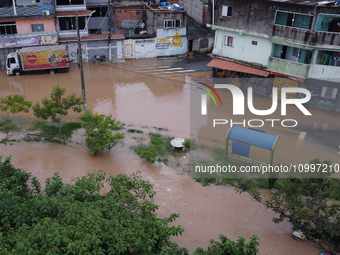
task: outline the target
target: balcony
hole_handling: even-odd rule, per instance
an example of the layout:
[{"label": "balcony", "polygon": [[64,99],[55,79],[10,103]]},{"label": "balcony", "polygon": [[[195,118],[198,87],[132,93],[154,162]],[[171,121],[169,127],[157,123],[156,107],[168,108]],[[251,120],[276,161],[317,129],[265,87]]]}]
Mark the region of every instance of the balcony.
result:
[{"label": "balcony", "polygon": [[269,57],[268,64],[268,70],[279,73],[300,78],[306,79],[308,76],[310,65],[297,62],[289,61],[290,60],[281,59],[273,57]]},{"label": "balcony", "polygon": [[84,1],[85,0],[56,0],[56,10],[57,12],[70,11],[82,11],[86,10],[86,5]]},{"label": "balcony", "polygon": [[308,78],[318,79],[321,80],[325,80],[335,82],[339,82],[340,72],[340,66],[334,66],[320,65],[316,64],[314,65],[310,65],[309,74],[308,73]]}]

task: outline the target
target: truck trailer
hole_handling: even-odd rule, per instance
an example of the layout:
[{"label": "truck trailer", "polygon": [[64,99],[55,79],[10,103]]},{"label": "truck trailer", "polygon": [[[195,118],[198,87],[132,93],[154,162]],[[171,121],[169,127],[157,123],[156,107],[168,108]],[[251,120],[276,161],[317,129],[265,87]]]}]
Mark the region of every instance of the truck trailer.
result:
[{"label": "truck trailer", "polygon": [[24,73],[29,73],[33,72],[44,71],[53,74],[60,70],[69,71],[69,63],[67,53],[67,45],[54,45],[52,46],[48,46],[28,47],[17,50],[15,53],[9,53],[6,60],[6,71],[7,75],[14,75],[19,76]]}]

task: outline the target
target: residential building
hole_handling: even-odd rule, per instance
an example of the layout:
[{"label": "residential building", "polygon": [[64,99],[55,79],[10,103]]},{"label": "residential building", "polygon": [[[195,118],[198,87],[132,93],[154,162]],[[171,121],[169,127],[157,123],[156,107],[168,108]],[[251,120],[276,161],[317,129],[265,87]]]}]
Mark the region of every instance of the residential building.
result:
[{"label": "residential building", "polygon": [[22,47],[44,45],[58,44],[58,34],[55,25],[55,14],[53,0],[45,0],[41,3],[40,0],[31,1],[33,0],[18,0],[14,1],[10,0],[5,0],[0,2],[0,67],[4,67],[6,58],[9,52],[13,52]]},{"label": "residential building", "polygon": [[[334,1],[319,1],[315,0],[303,1],[255,0],[251,1],[245,0],[216,0],[214,20],[209,26],[215,30],[215,44],[213,52],[215,58],[210,64],[214,69],[214,76],[219,77],[247,77],[254,76],[274,78],[272,84],[265,83],[267,87],[276,86],[280,89],[282,86],[301,87],[307,87],[312,93],[312,99],[307,105],[324,110],[340,110],[339,82],[340,76],[340,34],[340,6]],[[272,96],[267,88],[257,88],[258,93],[267,96]],[[244,85],[240,84],[243,88],[252,84]]]},{"label": "residential building", "polygon": [[114,18],[117,28],[123,32],[125,36],[124,45],[124,56],[126,59],[133,58],[149,58],[161,56],[167,56],[184,54],[188,51],[187,28],[187,14],[185,10],[171,10],[159,8],[159,4],[152,5],[124,3],[124,5],[114,5]]},{"label": "residential building", "polygon": [[82,59],[85,61],[89,61],[96,55],[105,55],[106,59],[110,61],[115,61],[123,58],[122,51],[124,35],[118,31],[112,30],[110,28],[111,23],[113,20],[112,13],[108,6],[108,2],[106,2],[106,9],[103,2],[99,0],[88,0],[88,2],[84,0],[55,0],[56,7],[57,25],[60,39],[58,40],[63,44],[68,44],[69,56],[70,60],[77,61],[78,51],[76,18],[77,14],[78,16],[82,53]]}]

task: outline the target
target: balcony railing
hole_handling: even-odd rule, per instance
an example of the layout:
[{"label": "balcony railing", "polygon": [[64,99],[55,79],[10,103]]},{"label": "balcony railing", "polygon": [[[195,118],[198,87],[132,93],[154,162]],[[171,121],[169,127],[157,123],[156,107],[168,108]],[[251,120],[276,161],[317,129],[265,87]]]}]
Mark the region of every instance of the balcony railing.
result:
[{"label": "balcony railing", "polygon": [[296,77],[306,79],[308,76],[310,65],[291,61],[272,57],[269,57],[268,65],[268,69],[274,72],[276,72]]}]

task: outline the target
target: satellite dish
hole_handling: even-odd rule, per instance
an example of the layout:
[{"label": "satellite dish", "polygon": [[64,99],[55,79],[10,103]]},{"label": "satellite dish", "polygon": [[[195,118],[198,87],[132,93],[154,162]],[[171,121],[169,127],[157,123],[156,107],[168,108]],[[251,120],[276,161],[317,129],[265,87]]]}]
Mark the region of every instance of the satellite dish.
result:
[{"label": "satellite dish", "polygon": [[216,49],[213,49],[212,53],[215,54],[219,53],[217,52],[219,51],[215,48]]}]

